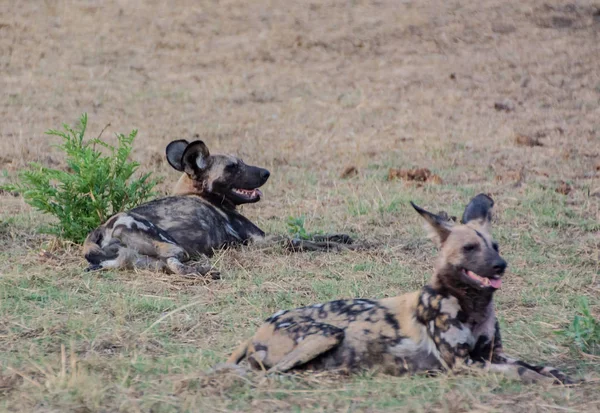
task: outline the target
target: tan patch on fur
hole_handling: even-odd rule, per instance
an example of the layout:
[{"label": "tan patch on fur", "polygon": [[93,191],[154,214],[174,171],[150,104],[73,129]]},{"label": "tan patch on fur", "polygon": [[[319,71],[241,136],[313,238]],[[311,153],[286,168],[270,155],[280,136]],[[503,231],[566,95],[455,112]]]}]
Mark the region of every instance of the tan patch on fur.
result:
[{"label": "tan patch on fur", "polygon": [[398,297],[387,298],[380,301],[384,306],[388,307],[390,311],[396,318],[399,324],[402,335],[411,339],[416,342],[420,342],[422,338],[421,333],[420,325],[416,322],[415,318],[417,306],[419,299],[420,291],[415,291],[417,292],[408,293]]},{"label": "tan patch on fur", "polygon": [[154,241],[153,244],[156,249],[157,255],[160,257],[168,257],[175,256],[182,252],[182,248],[176,245],[164,242]]},{"label": "tan patch on fur", "polygon": [[263,360],[265,367],[271,367],[280,361],[284,356],[292,351],[297,345],[293,339],[286,334],[279,334],[275,330],[273,324],[263,324],[257,331],[252,340],[248,350],[248,356],[256,352],[256,346],[262,345],[267,347],[267,353]]},{"label": "tan patch on fur", "polygon": [[469,222],[468,224],[455,226],[447,240],[444,244],[440,252],[437,263],[459,265],[463,260],[463,247],[468,244],[472,243],[481,245],[482,252],[485,248],[483,241],[475,232],[476,230],[483,235],[488,243],[491,244],[492,240],[489,234],[485,228],[474,222]]},{"label": "tan patch on fur", "polygon": [[86,240],[83,246],[83,252],[84,256],[90,254],[98,254],[102,252],[102,250],[99,245],[98,245],[93,242]]},{"label": "tan patch on fur", "polygon": [[490,241],[491,239],[490,233],[491,231],[491,224],[489,221],[482,219],[478,219],[480,220],[474,220],[470,221],[463,226],[465,226],[475,230],[478,231],[483,234],[486,239],[486,240]]},{"label": "tan patch on fur", "polygon": [[447,322],[448,322],[449,317],[446,313],[442,315],[438,316],[435,321],[435,324],[437,328],[444,332],[448,330],[449,326]]},{"label": "tan patch on fur", "polygon": [[175,195],[196,194],[200,194],[203,189],[198,187],[198,182],[193,181],[185,172],[179,179],[171,192],[171,195]]},{"label": "tan patch on fur", "polygon": [[430,305],[432,309],[438,310],[440,306],[440,302],[442,298],[442,296],[441,295],[437,295],[431,300]]}]

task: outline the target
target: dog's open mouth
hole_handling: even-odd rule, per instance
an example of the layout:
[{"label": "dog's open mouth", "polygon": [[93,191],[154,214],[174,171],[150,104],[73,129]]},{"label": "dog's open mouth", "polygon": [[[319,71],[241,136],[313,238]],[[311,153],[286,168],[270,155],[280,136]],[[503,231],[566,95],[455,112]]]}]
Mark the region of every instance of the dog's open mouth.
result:
[{"label": "dog's open mouth", "polygon": [[490,287],[494,289],[500,289],[503,281],[499,278],[492,278],[482,277],[478,275],[471,271],[462,268],[463,275],[479,283],[483,287]]},{"label": "dog's open mouth", "polygon": [[248,189],[232,188],[232,192],[237,195],[248,200],[254,200],[259,199],[262,197],[262,193],[258,188],[252,189]]}]

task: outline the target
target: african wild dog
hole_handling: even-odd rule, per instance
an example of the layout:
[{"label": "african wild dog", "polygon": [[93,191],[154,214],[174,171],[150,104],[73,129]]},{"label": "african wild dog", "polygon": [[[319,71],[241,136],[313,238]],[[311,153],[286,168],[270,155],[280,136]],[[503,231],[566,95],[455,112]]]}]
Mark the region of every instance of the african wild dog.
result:
[{"label": "african wild dog", "polygon": [[572,382],[570,378],[556,369],[531,365],[508,357],[503,352],[498,322],[494,312],[493,293],[500,288],[507,263],[499,254],[497,244],[490,236],[492,199],[481,193],[470,201],[463,214],[462,224],[456,224],[438,215],[433,214],[411,203],[416,211],[425,219],[441,251],[432,280],[422,290],[400,296],[378,300],[362,299],[339,300],[276,313],[266,320],[251,339],[244,343],[230,356],[224,367],[237,364],[246,356],[252,368],[280,372],[296,369],[351,371],[364,368],[375,368],[387,373],[396,375],[421,371],[442,371],[457,370],[463,366],[477,366],[527,381]]},{"label": "african wild dog", "polygon": [[[259,188],[266,183],[270,175],[268,169],[247,165],[237,157],[226,155],[211,155],[206,145],[200,139],[190,143],[184,140],[175,140],[166,147],[167,160],[172,167],[184,173],[174,189],[174,195],[149,202],[126,212],[116,214],[89,235],[84,244],[84,253],[91,270],[106,268],[135,267],[169,271],[178,274],[218,274],[212,270],[208,257],[213,254],[213,250],[226,246],[266,240],[264,232],[236,210],[239,205],[258,202],[263,195]],[[288,240],[287,245],[291,250],[322,250],[335,249],[336,242],[350,243],[352,239],[343,235],[333,235],[316,241]],[[192,266],[184,264],[193,257],[200,263]]]}]

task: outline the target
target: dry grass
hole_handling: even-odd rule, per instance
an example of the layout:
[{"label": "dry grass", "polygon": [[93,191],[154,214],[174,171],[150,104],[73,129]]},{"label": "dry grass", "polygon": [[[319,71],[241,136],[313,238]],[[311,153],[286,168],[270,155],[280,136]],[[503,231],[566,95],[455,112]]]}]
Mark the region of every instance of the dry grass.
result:
[{"label": "dry grass", "polygon": [[[594,314],[599,314],[600,158],[600,80],[598,47],[599,11],[593,2],[528,1],[340,1],[304,2],[243,1],[109,2],[60,0],[51,2],[0,2],[0,118],[0,168],[7,171],[1,182],[32,160],[59,166],[62,161],[43,132],[89,112],[91,137],[111,123],[104,135],[139,128],[136,157],[148,169],[166,177],[163,191],[178,178],[162,157],[167,142],[199,133],[213,151],[231,152],[273,171],[262,202],[243,211],[269,232],[285,232],[286,217],[305,215],[308,230],[345,231],[384,243],[383,248],[366,252],[286,255],[281,251],[234,250],[216,256],[225,279],[209,284],[148,273],[85,274],[77,246],[64,245],[35,233],[41,218],[19,199],[5,194],[0,199],[0,409],[11,411],[398,411],[600,411],[599,359],[573,351],[569,342],[554,334],[573,318],[577,296],[588,295]],[[511,266],[509,277],[497,300],[507,348],[527,360],[555,365],[590,381],[576,388],[525,386],[493,376],[478,377],[284,376],[205,374],[209,367],[220,361],[270,313],[278,309],[341,297],[384,297],[419,288],[429,278],[434,252],[407,200],[458,216],[468,197],[479,192],[493,193],[498,205],[495,234]],[[386,180],[390,168],[427,168],[442,179],[439,185]],[[350,167],[355,168],[346,180],[339,176]],[[535,145],[523,144],[520,136],[528,136]]]}]

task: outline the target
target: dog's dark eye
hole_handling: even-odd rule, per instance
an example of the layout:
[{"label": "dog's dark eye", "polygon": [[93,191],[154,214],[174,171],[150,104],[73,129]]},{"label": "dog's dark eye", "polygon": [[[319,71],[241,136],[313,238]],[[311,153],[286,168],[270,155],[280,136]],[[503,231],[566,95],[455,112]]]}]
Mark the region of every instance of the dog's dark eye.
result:
[{"label": "dog's dark eye", "polygon": [[239,164],[237,163],[230,163],[225,166],[225,168],[226,170],[231,172],[235,171],[239,168]]},{"label": "dog's dark eye", "polygon": [[495,241],[492,245],[492,248],[497,252],[499,252],[499,247],[497,243]]},{"label": "dog's dark eye", "polygon": [[476,251],[479,247],[479,244],[468,244],[464,246],[463,247],[463,251],[466,253],[472,252]]}]

